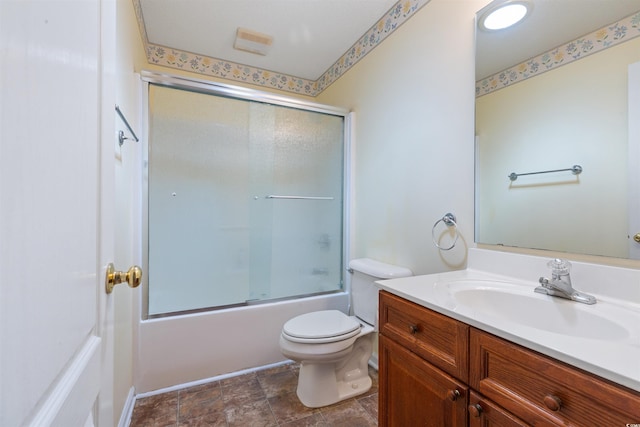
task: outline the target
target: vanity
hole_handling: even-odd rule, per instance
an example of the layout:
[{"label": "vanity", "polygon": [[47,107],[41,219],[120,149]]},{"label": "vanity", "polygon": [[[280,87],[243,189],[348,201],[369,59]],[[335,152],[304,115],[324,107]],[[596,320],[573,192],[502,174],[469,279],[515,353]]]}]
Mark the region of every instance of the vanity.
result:
[{"label": "vanity", "polygon": [[[429,425],[438,426],[487,426],[492,425],[515,426],[537,425],[622,426],[640,424],[640,281],[636,270],[577,263],[574,269],[575,288],[594,293],[598,301],[594,306],[534,293],[537,276],[545,275],[545,258],[471,249],[467,270],[377,282],[380,288],[379,323],[379,425],[386,426]],[[611,278],[606,288],[597,292],[597,281],[603,277]],[[501,274],[495,274],[495,266],[501,266]]]},{"label": "vanity", "polygon": [[[467,270],[379,281],[379,426],[408,426],[640,426],[640,270],[574,262],[570,281],[561,263],[553,273],[547,268],[548,258],[473,248],[468,251]],[[640,260],[640,227],[637,197],[640,180],[634,160],[638,157],[640,99],[637,95],[640,82],[640,37],[637,33],[640,3],[595,1],[577,9],[571,2],[535,2],[531,16],[505,32],[476,30],[476,172],[475,241],[481,244]],[[574,33],[561,31],[544,46],[527,43],[556,33],[555,29],[576,29]],[[478,21],[499,2],[495,0],[478,13]],[[557,297],[570,294],[577,302]]]}]

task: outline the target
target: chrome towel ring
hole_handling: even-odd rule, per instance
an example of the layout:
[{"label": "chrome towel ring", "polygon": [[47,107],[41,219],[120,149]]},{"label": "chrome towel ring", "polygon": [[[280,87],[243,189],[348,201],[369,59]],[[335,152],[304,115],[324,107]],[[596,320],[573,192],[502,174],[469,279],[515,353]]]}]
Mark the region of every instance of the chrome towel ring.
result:
[{"label": "chrome towel ring", "polygon": [[[438,249],[446,251],[453,249],[455,246],[459,237],[459,234],[457,228],[456,218],[454,214],[450,213],[446,213],[441,219],[437,220],[433,226],[432,231],[432,239],[434,244]],[[440,246],[435,236],[435,231],[436,227],[440,222],[444,223],[448,227],[454,227],[455,235],[453,242],[450,247],[444,247]]]}]

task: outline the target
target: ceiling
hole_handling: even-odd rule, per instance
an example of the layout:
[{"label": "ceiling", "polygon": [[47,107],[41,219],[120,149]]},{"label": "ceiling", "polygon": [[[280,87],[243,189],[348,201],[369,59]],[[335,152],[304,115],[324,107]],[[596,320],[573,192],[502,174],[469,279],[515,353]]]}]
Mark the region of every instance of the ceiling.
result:
[{"label": "ceiling", "polygon": [[528,17],[511,28],[500,31],[489,32],[477,29],[476,69],[476,81],[513,66],[615,22],[640,10],[640,0],[527,0],[534,5],[532,11]]},{"label": "ceiling", "polygon": [[[374,25],[387,13],[397,0],[139,0],[144,29],[149,43],[219,59],[314,81],[318,79]],[[266,56],[236,50],[233,46],[238,27],[273,36],[273,42]]]}]

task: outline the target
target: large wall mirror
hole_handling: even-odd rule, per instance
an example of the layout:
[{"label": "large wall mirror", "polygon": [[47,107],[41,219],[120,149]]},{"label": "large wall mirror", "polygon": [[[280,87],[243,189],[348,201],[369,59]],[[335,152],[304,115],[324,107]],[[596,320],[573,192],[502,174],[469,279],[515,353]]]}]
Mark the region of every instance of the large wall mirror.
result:
[{"label": "large wall mirror", "polygon": [[[634,234],[640,232],[639,183],[631,177],[640,166],[640,132],[629,122],[640,123],[636,104],[640,104],[640,96],[629,89],[640,80],[640,0],[521,0],[532,7],[529,16],[511,28],[498,31],[477,28],[476,65],[476,242],[480,243],[622,258],[640,258],[640,244],[633,241]],[[477,13],[479,17],[494,5],[495,1]]]}]

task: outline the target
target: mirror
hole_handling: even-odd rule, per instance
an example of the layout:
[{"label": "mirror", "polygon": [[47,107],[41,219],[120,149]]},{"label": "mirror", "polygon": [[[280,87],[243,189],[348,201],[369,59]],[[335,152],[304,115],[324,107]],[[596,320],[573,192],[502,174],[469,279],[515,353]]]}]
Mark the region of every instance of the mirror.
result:
[{"label": "mirror", "polygon": [[[635,258],[633,235],[639,231],[628,225],[640,216],[640,212],[630,212],[638,203],[629,203],[631,189],[629,172],[640,166],[637,158],[630,159],[629,130],[629,65],[640,61],[640,0],[521,0],[533,6],[530,15],[511,28],[492,32],[476,29],[476,242],[480,243],[623,258]],[[496,2],[478,11],[478,17]]]}]

